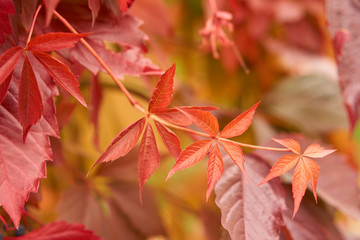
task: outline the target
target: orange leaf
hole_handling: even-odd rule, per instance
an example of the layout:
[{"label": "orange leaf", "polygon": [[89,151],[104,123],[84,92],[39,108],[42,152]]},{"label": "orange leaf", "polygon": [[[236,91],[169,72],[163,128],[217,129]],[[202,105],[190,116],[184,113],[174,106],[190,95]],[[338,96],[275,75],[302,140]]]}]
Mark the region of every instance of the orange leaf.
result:
[{"label": "orange leaf", "polygon": [[214,141],[215,140],[200,140],[190,145],[183,151],[181,153],[175,164],[171,170],[170,171],[166,179],[166,181],[176,172],[180,170],[188,168],[194,165],[202,159],[209,151],[211,146]]},{"label": "orange leaf", "polygon": [[259,185],[261,185],[276,177],[277,177],[285,173],[295,166],[298,161],[299,157],[300,156],[294,155],[284,155],[277,161],[271,169],[269,173],[265,178]]},{"label": "orange leaf", "polygon": [[126,155],[136,144],[143,130],[145,123],[145,118],[142,118],[130,125],[119,133],[113,140],[105,151],[94,164],[89,171],[90,172],[94,166],[100,163],[113,161],[117,159]]},{"label": "orange leaf", "polygon": [[241,170],[244,174],[247,179],[248,179],[248,177],[245,170],[244,163],[245,161],[243,153],[241,147],[233,143],[220,140],[221,143],[226,151],[230,157]]},{"label": "orange leaf", "polygon": [[305,157],[301,158],[303,159],[304,164],[306,167],[306,173],[312,187],[314,197],[316,202],[317,202],[316,188],[318,180],[319,172],[320,172],[319,167],[317,163],[311,159]]},{"label": "orange leaf", "polygon": [[294,206],[293,219],[300,206],[300,203],[304,195],[307,188],[308,178],[306,167],[304,163],[304,161],[300,160],[295,169],[294,172],[293,176],[292,189],[294,201]]},{"label": "orange leaf", "polygon": [[155,170],[160,164],[160,155],[158,151],[154,134],[151,125],[147,123],[145,130],[140,146],[138,158],[138,167],[139,189],[139,193],[141,204],[142,202],[142,190],[145,183],[148,180]]},{"label": "orange leaf", "polygon": [[179,109],[179,110],[184,112],[185,114],[189,116],[189,118],[205,132],[211,136],[213,137],[217,135],[219,131],[219,125],[217,119],[214,115],[209,112],[204,111],[200,110],[195,110],[191,109],[183,110]]},{"label": "orange leaf", "polygon": [[337,150],[330,149],[326,150],[321,146],[317,144],[313,144],[309,146],[308,146],[304,152],[303,155],[308,157],[317,158],[321,158],[326,156],[336,151]]},{"label": "orange leaf", "polygon": [[292,151],[292,152],[296,154],[300,154],[301,150],[300,144],[296,141],[293,139],[274,139],[273,137],[273,140],[287,148]]},{"label": "orange leaf", "polygon": [[152,113],[159,112],[166,109],[169,105],[172,99],[173,95],[174,77],[176,66],[175,62],[160,78],[159,82],[158,82],[154,91],[151,97],[148,108],[148,112]]},{"label": "orange leaf", "polygon": [[226,125],[220,134],[220,137],[227,138],[229,138],[241,135],[243,133],[247,130],[251,123],[257,107],[258,106],[260,102],[258,102],[249,109],[245,111],[239,115],[228,124]]},{"label": "orange leaf", "polygon": [[210,152],[210,155],[208,163],[207,172],[208,183],[208,187],[206,195],[206,199],[207,201],[215,185],[221,176],[223,172],[223,160],[221,155],[220,150],[217,144],[215,144],[212,148]]},{"label": "orange leaf", "polygon": [[180,142],[179,138],[175,135],[175,133],[171,131],[171,130],[164,126],[160,123],[156,121],[154,121],[157,129],[161,137],[163,142],[169,151],[170,154],[176,159],[178,158],[181,152]]}]

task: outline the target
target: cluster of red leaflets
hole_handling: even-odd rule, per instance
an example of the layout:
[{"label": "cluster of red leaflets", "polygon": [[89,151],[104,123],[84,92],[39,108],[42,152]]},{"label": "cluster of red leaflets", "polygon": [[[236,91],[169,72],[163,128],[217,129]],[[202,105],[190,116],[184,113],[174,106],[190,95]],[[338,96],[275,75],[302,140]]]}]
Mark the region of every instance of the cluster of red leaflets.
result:
[{"label": "cluster of red leaflets", "polygon": [[16,46],[11,48],[0,56],[0,103],[6,95],[14,69],[24,54],[25,56],[20,79],[19,94],[19,103],[18,108],[19,120],[23,128],[23,136],[24,142],[30,128],[39,120],[42,115],[43,109],[42,99],[40,91],[31,62],[38,61],[53,79],[67,91],[77,99],[82,105],[87,106],[79,90],[79,83],[74,75],[66,65],[48,54],[47,52],[72,47],[83,37],[89,34],[57,33],[48,33],[46,34],[37,36],[27,43],[25,48]]}]

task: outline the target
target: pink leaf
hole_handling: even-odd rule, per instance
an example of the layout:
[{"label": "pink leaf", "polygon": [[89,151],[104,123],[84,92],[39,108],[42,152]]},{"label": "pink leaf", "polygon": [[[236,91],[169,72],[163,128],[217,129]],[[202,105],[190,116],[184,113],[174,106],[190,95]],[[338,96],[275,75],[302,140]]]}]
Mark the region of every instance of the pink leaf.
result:
[{"label": "pink leaf", "polygon": [[188,115],[184,113],[184,111],[191,110],[196,110],[209,111],[216,110],[218,109],[214,107],[200,106],[192,106],[190,107],[178,107],[164,110],[164,111],[156,113],[156,115],[165,120],[171,123],[182,126],[188,126],[194,123],[192,120]]},{"label": "pink leaf", "polygon": [[217,119],[215,116],[208,112],[200,110],[188,109],[184,110],[180,109],[177,110],[183,111],[186,115],[187,114],[190,119],[205,132],[209,134],[210,136],[214,137],[218,134],[219,130],[219,127]]},{"label": "pink leaf", "polygon": [[208,183],[208,187],[206,195],[206,199],[208,200],[213,189],[214,189],[215,185],[220,178],[223,172],[223,160],[221,155],[220,150],[217,144],[215,144],[212,148],[210,152],[210,155],[208,163],[207,172]]},{"label": "pink leaf", "polygon": [[61,0],[43,0],[43,2],[46,8],[46,26],[50,26],[49,25],[51,21],[51,19],[53,15],[53,13],[60,1]]},{"label": "pink leaf", "polygon": [[27,142],[23,142],[22,134],[23,130],[17,119],[17,91],[17,87],[14,79],[10,85],[8,93],[0,106],[0,130],[1,134],[0,143],[0,204],[10,217],[16,227],[19,226],[21,216],[24,210],[24,203],[28,199],[30,192],[37,192],[39,185],[39,179],[46,177],[45,161],[52,159],[50,143],[45,132],[29,130],[27,137]]},{"label": "pink leaf", "polygon": [[47,224],[38,229],[37,229],[19,237],[5,237],[4,240],[16,239],[19,240],[71,240],[75,239],[80,240],[101,240],[101,238],[93,234],[93,232],[85,229],[84,225],[72,223],[72,224],[62,221],[59,222],[55,222]]},{"label": "pink leaf", "polygon": [[88,5],[91,11],[92,15],[92,26],[93,28],[96,19],[98,15],[100,8],[100,0],[88,0]]},{"label": "pink leaf", "polygon": [[10,14],[14,14],[15,12],[15,10],[13,2],[10,0],[0,0],[0,4],[1,8],[0,13],[0,27],[1,25],[0,32],[0,44],[6,43],[5,42],[5,34],[11,34],[12,30],[9,17],[7,16]]},{"label": "pink leaf", "polygon": [[282,145],[290,150],[294,153],[299,155],[301,152],[300,144],[295,140],[293,139],[275,139],[273,138],[274,141]]},{"label": "pink leaf", "polygon": [[23,53],[23,49],[20,47],[14,47],[8,50],[0,56],[0,83],[1,85],[12,72],[20,59]]},{"label": "pink leaf", "polygon": [[142,190],[145,183],[148,180],[155,170],[160,164],[160,155],[158,151],[154,134],[151,125],[147,123],[145,130],[140,146],[138,160],[138,166],[139,188],[140,200],[142,203]]},{"label": "pink leaf", "polygon": [[79,83],[76,78],[74,74],[71,72],[69,68],[58,60],[54,58],[47,54],[40,52],[34,52],[36,51],[32,52],[32,53],[37,60],[42,64],[45,69],[51,76],[51,77],[55,80],[66,90],[80,102],[83,106],[87,107],[87,106],[83,98],[79,89]]},{"label": "pink leaf", "polygon": [[241,147],[233,143],[221,140],[220,141],[223,146],[225,150],[228,154],[229,156],[241,170],[242,172],[248,180],[248,177],[246,173],[244,165],[245,161],[243,153]]},{"label": "pink leaf", "polygon": [[176,66],[175,62],[160,78],[159,82],[158,82],[154,91],[150,99],[148,108],[148,112],[153,113],[159,112],[166,109],[169,105],[171,101],[173,96],[174,78],[174,77]]},{"label": "pink leaf", "polygon": [[220,137],[227,138],[238,136],[245,132],[251,124],[253,117],[255,113],[256,109],[260,102],[258,102],[249,109],[245,111],[239,115],[237,117],[224,127],[220,134]]},{"label": "pink leaf", "polygon": [[5,97],[7,93],[12,77],[13,73],[10,73],[3,83],[1,84],[0,85],[0,105],[1,103]]},{"label": "pink leaf", "polygon": [[36,80],[34,72],[29,61],[27,55],[24,62],[20,80],[19,93],[19,101],[18,108],[19,120],[23,128],[23,138],[25,142],[27,134],[31,127],[33,125],[39,120],[42,114],[43,107],[42,100],[38,84]]},{"label": "pink leaf", "polygon": [[169,151],[170,154],[176,159],[178,158],[181,152],[180,142],[179,138],[175,135],[176,134],[160,123],[156,121],[154,121],[157,129],[161,137],[163,142]]},{"label": "pink leaf", "polygon": [[336,151],[337,150],[331,150],[333,149],[326,150],[321,146],[317,144],[313,144],[309,146],[308,146],[304,152],[303,155],[308,157],[317,158],[321,158],[326,156]]},{"label": "pink leaf", "polygon": [[86,34],[78,34],[62,32],[54,32],[56,33],[51,32],[53,33],[48,33],[34,37],[27,45],[26,49],[30,51],[51,51],[58,50],[60,49],[73,47],[80,39],[90,34],[84,33]]},{"label": "pink leaf", "polygon": [[90,172],[93,167],[99,163],[114,161],[115,160],[126,155],[136,144],[143,130],[145,123],[145,118],[141,118],[123,130],[115,137],[111,143],[104,152],[94,164],[89,171]]},{"label": "pink leaf", "polygon": [[213,140],[200,140],[190,145],[183,151],[181,153],[175,164],[171,170],[170,171],[166,179],[167,180],[176,172],[180,170],[188,168],[194,165],[202,159],[204,158],[207,153],[208,153],[213,142]]},{"label": "pink leaf", "polygon": [[[216,202],[221,211],[221,221],[223,226],[229,233],[231,239],[256,239],[279,240],[280,229],[283,225],[283,220],[281,211],[285,209],[285,203],[283,197],[283,191],[279,179],[265,184],[263,189],[255,186],[252,182],[246,181],[240,170],[228,157],[224,157],[225,169],[223,175],[215,186]],[[247,156],[247,171],[254,181],[261,181],[271,167],[261,159],[251,156]]]}]

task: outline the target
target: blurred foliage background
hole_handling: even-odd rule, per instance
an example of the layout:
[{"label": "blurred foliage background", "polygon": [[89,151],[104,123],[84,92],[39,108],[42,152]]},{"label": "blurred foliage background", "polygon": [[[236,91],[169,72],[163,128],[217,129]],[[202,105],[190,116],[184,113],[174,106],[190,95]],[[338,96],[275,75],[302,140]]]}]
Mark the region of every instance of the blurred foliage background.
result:
[{"label": "blurred foliage background", "polygon": [[[215,113],[222,127],[234,117],[258,101],[262,101],[251,128],[237,140],[247,143],[261,144],[282,132],[302,133],[310,138],[319,139],[348,156],[349,162],[357,170],[360,164],[359,156],[360,130],[358,126],[353,133],[349,131],[348,121],[337,81],[336,64],[329,34],[327,30],[323,0],[305,0],[301,1],[281,0],[272,1],[270,5],[261,0],[243,1],[238,0],[218,1],[218,9],[232,13],[233,32],[226,31],[227,36],[234,42],[234,46],[225,46],[218,41],[219,59],[214,59],[209,47],[201,47],[202,38],[199,32],[204,26],[210,12],[208,1],[178,0],[136,0],[129,10],[131,14],[144,21],[142,29],[149,36],[147,56],[162,69],[166,69],[175,61],[177,65],[173,105],[207,105],[219,107]],[[143,208],[139,204],[137,188],[137,150],[112,164],[100,166],[87,177],[87,172],[116,134],[128,125],[141,117],[140,113],[130,106],[121,92],[105,73],[98,76],[102,97],[98,119],[98,128],[90,121],[92,113],[64,97],[57,99],[58,121],[62,124],[61,139],[53,139],[54,162],[47,165],[48,178],[42,180],[39,194],[31,196],[35,203],[27,208],[41,221],[50,222],[59,219],[82,221],[85,225],[107,239],[119,239],[120,230],[128,229],[128,239],[143,239],[155,234],[151,239],[219,239],[223,234],[220,223],[220,212],[214,202],[214,195],[206,202],[206,161],[176,174],[165,184],[165,178],[174,161],[159,140],[162,163],[148,183]],[[128,77],[123,82],[142,104],[146,105],[157,81],[157,77],[140,78]],[[359,222],[339,213],[336,222],[351,236],[360,236]],[[85,71],[81,76],[83,94],[87,100],[91,97],[91,75]],[[190,144],[195,137],[176,131],[181,140],[182,148]],[[148,230],[135,221],[141,217],[149,224],[154,223]],[[242,56],[248,69],[248,73],[241,65],[238,53]],[[108,224],[116,219],[118,224]],[[73,114],[66,118],[68,111]],[[243,151],[251,153],[251,148]]]}]

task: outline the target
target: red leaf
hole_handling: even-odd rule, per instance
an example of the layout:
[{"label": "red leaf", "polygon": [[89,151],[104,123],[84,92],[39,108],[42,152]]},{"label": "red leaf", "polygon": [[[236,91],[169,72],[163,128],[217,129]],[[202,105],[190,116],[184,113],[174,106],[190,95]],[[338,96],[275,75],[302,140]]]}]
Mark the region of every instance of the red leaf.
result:
[{"label": "red leaf", "polygon": [[76,78],[74,74],[72,73],[68,67],[56,59],[47,54],[40,52],[32,52],[32,53],[38,61],[42,64],[45,69],[51,76],[54,79],[66,90],[80,102],[83,106],[87,107],[87,106],[83,98],[79,89],[79,83]]},{"label": "red leaf", "polygon": [[291,151],[296,154],[300,154],[301,150],[300,145],[296,140],[292,139],[275,139],[273,138],[274,141],[282,145],[287,148]]},{"label": "red leaf", "polygon": [[336,150],[329,149],[331,150],[326,150],[321,146],[317,144],[311,144],[311,145],[307,147],[303,154],[305,156],[315,158],[321,158],[326,156],[336,151]]},{"label": "red leaf", "polygon": [[145,118],[141,118],[123,130],[115,137],[111,143],[104,152],[94,164],[89,171],[90,172],[94,166],[100,163],[113,161],[117,159],[126,155],[136,144],[143,130],[145,123]]},{"label": "red leaf", "polygon": [[0,44],[6,43],[5,42],[5,34],[11,34],[12,30],[10,22],[8,15],[10,14],[14,14],[15,12],[15,10],[13,2],[10,0],[0,0],[0,7],[1,5],[0,14],[0,27],[1,25],[0,32]]},{"label": "red leaf", "polygon": [[54,33],[48,33],[34,37],[27,45],[26,49],[30,51],[51,51],[58,50],[60,49],[73,47],[80,39],[90,34],[84,33],[86,34],[78,34],[62,32],[58,32]]},{"label": "red leaf", "polygon": [[176,66],[175,62],[160,78],[159,82],[158,82],[154,91],[150,99],[148,108],[148,112],[153,113],[159,112],[166,109],[169,105],[171,101],[173,96],[174,78],[174,77]]},{"label": "red leaf", "polygon": [[223,160],[221,155],[220,150],[217,144],[215,144],[212,148],[210,152],[210,155],[208,163],[207,172],[208,183],[208,187],[206,195],[206,199],[207,201],[215,185],[220,178],[223,172]]},{"label": "red leaf", "polygon": [[271,169],[268,175],[263,180],[259,185],[261,185],[276,177],[277,177],[287,172],[292,168],[295,166],[299,159],[299,156],[293,155],[284,155],[277,161]]},{"label": "red leaf", "polygon": [[180,170],[188,168],[194,165],[198,162],[205,157],[205,156],[209,151],[211,146],[214,141],[212,140],[200,140],[190,145],[183,151],[181,153],[175,164],[171,170],[170,171],[166,179],[167,180],[176,172]]},{"label": "red leaf", "polygon": [[2,84],[6,79],[9,75],[11,73],[12,73],[16,65],[20,59],[23,53],[23,49],[20,47],[14,47],[8,50],[0,56],[0,84]]},{"label": "red leaf", "polygon": [[[251,182],[245,180],[244,176],[238,167],[234,165],[228,157],[224,157],[225,169],[223,175],[215,186],[216,202],[221,211],[221,221],[223,226],[229,233],[231,239],[256,239],[279,240],[280,229],[283,225],[282,210],[286,209],[285,203],[283,197],[283,190],[279,179],[265,184],[264,189],[258,188]],[[260,181],[270,169],[269,165],[264,161],[258,158],[251,156],[247,156],[248,161],[247,168],[248,174],[256,181]]]},{"label": "red leaf", "polygon": [[101,238],[93,234],[93,232],[85,229],[84,225],[72,223],[72,224],[62,221],[59,222],[55,222],[47,224],[38,229],[37,229],[19,237],[5,237],[4,240],[16,239],[19,240],[71,240],[75,239],[80,240],[101,240]]},{"label": "red leaf", "polygon": [[246,173],[244,165],[245,161],[243,153],[241,147],[233,143],[221,140],[220,141],[226,151],[230,157],[241,170],[247,179],[248,179],[248,177]]},{"label": "red leaf", "polygon": [[88,5],[92,13],[92,26],[93,28],[96,19],[98,15],[100,8],[100,0],[88,0]]},{"label": "red leaf", "polygon": [[156,113],[156,115],[165,120],[171,123],[182,126],[188,126],[192,124],[193,124],[193,122],[189,117],[188,115],[184,113],[184,111],[189,110],[196,110],[209,111],[216,110],[218,109],[214,107],[200,106],[194,106],[190,107],[178,107],[164,110],[164,111]]},{"label": "red leaf", "polygon": [[160,164],[160,155],[158,151],[154,134],[151,125],[147,123],[145,130],[140,146],[139,152],[138,163],[139,190],[140,198],[141,203],[142,201],[142,190],[145,183],[148,180],[155,170]]},{"label": "red leaf", "polygon": [[307,171],[305,163],[301,160],[300,160],[295,169],[293,175],[292,185],[292,189],[294,201],[294,204],[293,219],[300,206],[300,203],[304,195],[307,188],[307,185],[309,180],[307,175]]},{"label": "red leaf", "polygon": [[15,78],[10,85],[8,93],[0,106],[0,130],[1,134],[0,143],[0,204],[10,217],[16,227],[19,226],[21,216],[24,210],[24,202],[28,199],[30,192],[37,192],[39,185],[39,178],[43,178],[46,176],[45,161],[52,159],[51,149],[49,139],[45,133],[41,131],[36,131],[30,130],[27,137],[27,141],[24,143],[22,137],[22,128],[17,119],[17,92],[18,87],[15,83]]},{"label": "red leaf", "polygon": [[0,85],[0,104],[1,104],[7,93],[12,77],[13,73],[10,73],[3,83],[1,84]]},{"label": "red leaf", "polygon": [[46,8],[46,24],[44,25],[48,26],[49,26],[49,25],[51,21],[51,19],[53,15],[53,13],[60,1],[61,0],[43,0],[43,2]]},{"label": "red leaf", "polygon": [[163,142],[169,151],[170,154],[176,159],[178,158],[181,152],[180,141],[179,139],[171,130],[164,126],[160,123],[156,121],[154,121],[157,129],[161,137]]},{"label": "red leaf", "polygon": [[[148,59],[143,56],[140,50],[135,48],[131,49],[127,49],[121,52],[113,52],[107,49],[104,44],[101,44],[90,41],[88,41],[90,44],[104,61],[105,61],[113,72],[116,77],[123,79],[124,75],[136,76],[145,75],[150,75],[159,74],[160,72],[157,67]],[[100,70],[106,72],[103,68],[93,56],[89,52],[82,44],[78,44],[77,46],[71,49],[72,57],[89,70],[96,76]]]},{"label": "red leaf", "polygon": [[205,132],[209,134],[210,136],[215,137],[218,133],[219,131],[219,127],[217,119],[215,116],[208,112],[200,110],[187,109],[185,110],[180,109],[178,110],[182,111],[189,116],[189,118]]},{"label": "red leaf", "polygon": [[20,80],[19,93],[19,101],[18,108],[19,120],[23,128],[23,138],[25,142],[27,134],[32,125],[34,125],[40,118],[42,114],[43,107],[42,100],[38,84],[36,80],[34,72],[29,61],[27,55],[24,62]]},{"label": "red leaf", "polygon": [[243,133],[247,130],[251,123],[257,107],[258,106],[260,102],[258,102],[249,109],[245,111],[239,115],[237,117],[224,127],[220,134],[220,137],[227,138],[229,138],[241,135]]}]

